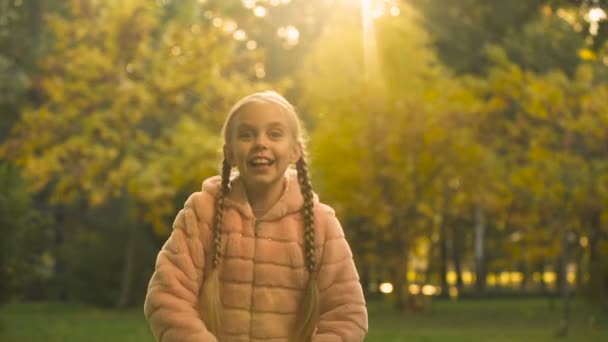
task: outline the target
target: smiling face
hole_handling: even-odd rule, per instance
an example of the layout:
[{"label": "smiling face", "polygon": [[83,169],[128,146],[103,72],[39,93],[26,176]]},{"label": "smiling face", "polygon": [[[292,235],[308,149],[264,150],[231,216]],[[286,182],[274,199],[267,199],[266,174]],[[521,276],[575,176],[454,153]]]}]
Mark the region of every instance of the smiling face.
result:
[{"label": "smiling face", "polygon": [[226,159],[232,166],[236,166],[247,188],[254,191],[273,191],[282,187],[282,178],[289,164],[298,160],[301,154],[297,139],[293,118],[278,104],[270,102],[261,102],[255,101],[243,105],[233,116],[225,134],[226,143],[224,149]]}]

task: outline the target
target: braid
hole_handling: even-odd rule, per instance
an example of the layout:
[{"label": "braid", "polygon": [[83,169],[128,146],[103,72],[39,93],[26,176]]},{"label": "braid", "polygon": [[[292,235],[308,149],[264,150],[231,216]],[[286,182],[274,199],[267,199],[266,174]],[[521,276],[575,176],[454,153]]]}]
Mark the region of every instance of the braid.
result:
[{"label": "braid", "polygon": [[221,330],[222,322],[221,318],[222,314],[222,306],[220,293],[219,266],[221,258],[221,230],[223,217],[224,199],[229,189],[228,185],[229,183],[231,168],[230,164],[224,159],[222,164],[221,179],[221,186],[216,196],[215,216],[215,220],[213,224],[214,245],[213,266],[206,281],[204,283],[200,294],[201,308],[201,316],[207,327],[213,334],[218,334]]},{"label": "braid", "polygon": [[304,292],[297,317],[296,323],[290,340],[295,341],[310,341],[314,331],[317,327],[319,316],[319,292],[314,273],[315,264],[314,247],[315,234],[313,206],[313,193],[311,183],[309,178],[307,164],[302,156],[296,163],[299,184],[304,200],[303,208],[304,212],[305,262],[306,260],[306,267],[310,274],[309,280]]},{"label": "braid", "polygon": [[304,203],[303,207],[304,211],[304,223],[305,249],[306,267],[311,274],[314,270],[315,263],[314,248],[314,241],[315,235],[313,205],[313,197],[312,186],[309,178],[307,164],[302,156],[296,163],[298,178],[302,194],[304,199]]},{"label": "braid", "polygon": [[218,193],[216,199],[215,218],[213,230],[214,238],[213,242],[214,246],[213,267],[218,267],[221,257],[221,229],[223,218],[224,197],[228,191],[228,187],[230,175],[231,167],[229,163],[224,159],[222,164],[221,179],[221,187]]}]

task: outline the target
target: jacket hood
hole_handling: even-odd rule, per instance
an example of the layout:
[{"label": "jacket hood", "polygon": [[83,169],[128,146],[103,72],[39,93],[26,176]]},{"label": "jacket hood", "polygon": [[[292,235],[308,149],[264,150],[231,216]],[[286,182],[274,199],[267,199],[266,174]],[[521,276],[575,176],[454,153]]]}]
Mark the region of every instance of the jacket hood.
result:
[{"label": "jacket hood", "polygon": [[[259,219],[266,220],[275,220],[295,212],[302,210],[304,200],[300,188],[297,176],[297,170],[289,168],[285,173],[283,179],[284,188],[281,196],[277,202]],[[233,207],[239,211],[242,215],[250,218],[254,217],[253,211],[248,200],[243,180],[237,172],[231,176],[228,195],[224,199],[224,205],[227,207]],[[202,185],[202,191],[210,194],[214,197],[219,191],[221,184],[221,176],[215,176],[205,180]],[[313,201],[315,204],[319,202],[318,196],[313,193]]]}]

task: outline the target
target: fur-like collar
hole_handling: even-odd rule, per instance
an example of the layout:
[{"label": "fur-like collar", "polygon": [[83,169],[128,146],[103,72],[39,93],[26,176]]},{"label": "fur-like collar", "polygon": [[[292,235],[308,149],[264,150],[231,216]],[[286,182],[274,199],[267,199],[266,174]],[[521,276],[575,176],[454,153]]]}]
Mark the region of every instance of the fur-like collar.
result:
[{"label": "fur-like collar", "polygon": [[[303,206],[303,197],[301,193],[296,170],[290,168],[286,170],[284,177],[284,189],[282,194],[278,201],[259,219],[262,220],[275,220],[290,214],[301,210]],[[243,181],[237,173],[231,177],[228,196],[224,200],[224,205],[237,209],[243,216],[250,218],[254,217],[253,211],[248,201]],[[215,176],[205,180],[202,186],[202,190],[209,193],[215,197],[216,194],[219,190],[221,183],[221,176]],[[313,193],[313,199],[314,203],[318,203],[318,196]]]}]

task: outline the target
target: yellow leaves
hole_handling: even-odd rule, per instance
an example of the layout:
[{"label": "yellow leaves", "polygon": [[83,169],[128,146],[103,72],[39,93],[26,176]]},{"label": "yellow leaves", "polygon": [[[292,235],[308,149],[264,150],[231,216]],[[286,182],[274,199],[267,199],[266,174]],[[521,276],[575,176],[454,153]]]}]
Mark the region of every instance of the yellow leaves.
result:
[{"label": "yellow leaves", "polygon": [[567,80],[562,73],[555,73],[541,79],[535,79],[532,75],[528,75],[528,80],[526,87],[525,96],[520,100],[526,109],[528,114],[541,119],[550,119],[555,120],[555,116],[559,115],[565,108],[564,99],[564,90]]},{"label": "yellow leaves", "polygon": [[[601,214],[601,221],[603,225],[604,225],[608,224],[608,210],[604,209]],[[606,209],[606,206],[608,203],[604,203]],[[605,200],[605,202],[608,202],[608,200]]]},{"label": "yellow leaves", "polygon": [[105,52],[98,47],[86,46],[87,45],[64,51],[65,64],[63,65],[64,77],[76,77],[77,79],[95,82],[96,81],[113,72],[113,60],[108,58]]},{"label": "yellow leaves", "polygon": [[430,125],[430,126],[426,128],[424,133],[423,140],[424,144],[431,145],[441,142],[445,140],[447,135],[445,129],[442,127],[438,125]]},{"label": "yellow leaves", "polygon": [[508,100],[507,102],[505,98],[497,96],[493,96],[486,104],[486,111],[491,113],[494,112],[499,112],[503,111],[507,109],[509,105]]},{"label": "yellow leaves", "polygon": [[597,249],[600,254],[605,257],[606,256],[608,255],[608,241],[604,239],[597,241]]},{"label": "yellow leaves", "polygon": [[63,78],[59,76],[54,76],[56,77],[52,77],[45,79],[43,79],[41,83],[43,88],[54,102],[62,102],[65,98],[65,91],[63,85]]},{"label": "yellow leaves", "polygon": [[430,248],[432,244],[431,240],[426,236],[422,236],[417,238],[414,243],[414,247],[413,254],[417,256],[423,257],[427,256],[430,250]]},{"label": "yellow leaves", "polygon": [[92,207],[96,207],[101,205],[106,202],[106,198],[107,198],[106,194],[107,190],[105,189],[99,188],[89,192],[89,203]]},{"label": "yellow leaves", "polygon": [[416,205],[416,207],[418,212],[423,215],[429,218],[433,218],[435,215],[435,210],[426,202],[421,202]]},{"label": "yellow leaves", "polygon": [[148,134],[144,133],[145,132],[137,131],[139,132],[135,132],[135,143],[138,145],[144,146],[149,145],[152,141]]},{"label": "yellow leaves", "polygon": [[523,167],[516,170],[512,173],[510,178],[513,185],[523,189],[528,189],[533,193],[537,195],[541,195],[544,189],[544,184],[541,178],[538,177],[537,170],[532,167]]},{"label": "yellow leaves", "polygon": [[533,144],[533,145],[528,151],[528,159],[532,162],[543,161],[551,159],[553,157],[551,151],[547,149],[543,146],[539,144]]},{"label": "yellow leaves", "polygon": [[575,76],[575,81],[577,85],[585,90],[588,90],[588,86],[590,85],[594,78],[594,72],[593,68],[589,65],[584,64],[582,65],[576,69]]},{"label": "yellow leaves", "polygon": [[578,54],[579,56],[582,60],[591,61],[597,60],[597,54],[593,51],[589,49],[585,48],[586,49],[582,49],[578,50]]},{"label": "yellow leaves", "polygon": [[23,158],[19,160],[19,164],[24,166],[24,170],[25,176],[28,180],[29,190],[35,192],[40,190],[48,183],[49,179],[48,175],[54,172],[58,169],[56,161],[48,161],[44,159],[32,156],[28,156]]},{"label": "yellow leaves", "polygon": [[604,172],[598,175],[597,176],[597,180],[596,187],[597,185],[597,190],[602,196],[605,200],[604,206],[608,207],[608,170],[604,170]]},{"label": "yellow leaves", "polygon": [[509,59],[505,50],[497,45],[489,45],[485,50],[485,54],[492,63],[492,64],[502,68],[507,68],[513,65]]}]

